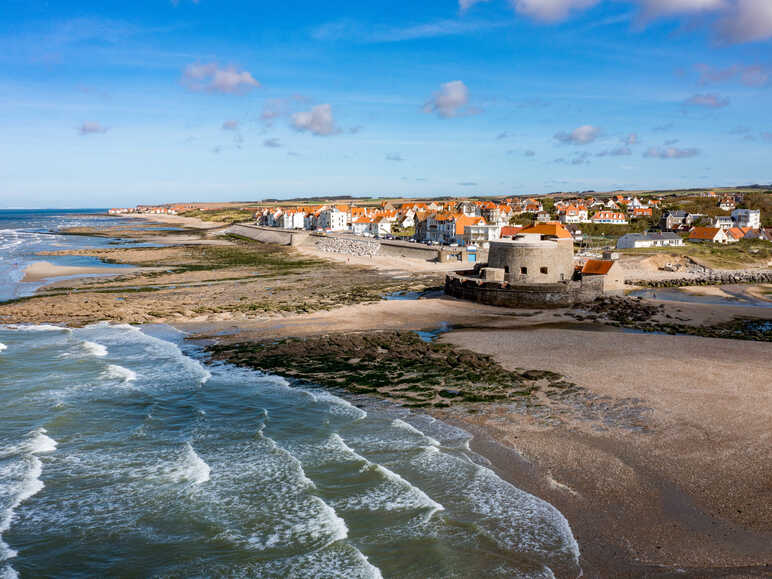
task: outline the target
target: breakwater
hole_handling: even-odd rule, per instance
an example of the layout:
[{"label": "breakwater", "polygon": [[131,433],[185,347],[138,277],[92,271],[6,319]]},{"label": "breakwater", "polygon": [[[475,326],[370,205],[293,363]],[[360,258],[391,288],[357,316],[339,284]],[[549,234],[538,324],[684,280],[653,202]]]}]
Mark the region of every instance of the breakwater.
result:
[{"label": "breakwater", "polygon": [[772,283],[772,271],[768,270],[751,271],[747,270],[740,271],[713,271],[702,275],[661,280],[643,280],[629,279],[624,282],[628,285],[660,288],[675,287],[720,285],[729,284],[749,284]]}]

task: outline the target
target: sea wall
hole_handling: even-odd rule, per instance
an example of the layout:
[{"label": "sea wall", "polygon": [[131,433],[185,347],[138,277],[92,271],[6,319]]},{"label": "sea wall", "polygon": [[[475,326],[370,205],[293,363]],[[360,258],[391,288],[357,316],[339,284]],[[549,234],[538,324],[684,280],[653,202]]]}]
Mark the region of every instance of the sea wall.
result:
[{"label": "sea wall", "polygon": [[656,287],[660,288],[671,287],[700,286],[711,285],[772,283],[772,271],[768,270],[752,271],[745,270],[741,271],[724,271],[712,272],[702,275],[662,280],[643,280],[627,279],[625,284],[646,287]]},{"label": "sea wall", "polygon": [[304,244],[308,237],[308,233],[301,231],[295,231],[276,228],[256,226],[252,225],[239,224],[233,225],[224,230],[223,233],[228,233],[245,237],[263,243],[267,243],[288,246],[296,246]]},{"label": "sea wall", "polygon": [[598,276],[580,281],[575,281],[547,284],[513,284],[505,282],[487,282],[480,279],[470,278],[450,273],[446,278],[444,292],[450,296],[490,305],[509,307],[532,307],[549,308],[570,307],[577,304],[590,302],[603,295],[603,280]]}]

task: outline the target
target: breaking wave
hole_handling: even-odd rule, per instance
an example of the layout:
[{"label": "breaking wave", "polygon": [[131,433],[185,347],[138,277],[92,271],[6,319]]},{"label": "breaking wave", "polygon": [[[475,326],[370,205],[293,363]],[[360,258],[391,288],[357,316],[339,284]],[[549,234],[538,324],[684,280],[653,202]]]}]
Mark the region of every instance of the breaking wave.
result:
[{"label": "breaking wave", "polygon": [[6,561],[17,556],[17,552],[12,549],[2,540],[2,536],[11,526],[16,509],[24,502],[41,491],[44,487],[41,477],[43,468],[43,464],[36,454],[55,452],[57,445],[56,441],[46,435],[47,431],[43,428],[39,428],[29,433],[27,439],[15,445],[0,450],[0,457],[5,459],[0,467],[0,566],[0,570],[6,577],[17,577],[16,571]]},{"label": "breaking wave", "polygon": [[181,457],[177,465],[168,472],[169,479],[176,483],[189,482],[195,485],[199,485],[210,480],[211,468],[195,451],[190,443],[185,443],[185,447]]},{"label": "breaking wave", "polygon": [[137,380],[137,375],[133,370],[117,365],[109,365],[102,375],[103,379],[114,380],[119,380],[121,383],[126,384],[133,382]]}]

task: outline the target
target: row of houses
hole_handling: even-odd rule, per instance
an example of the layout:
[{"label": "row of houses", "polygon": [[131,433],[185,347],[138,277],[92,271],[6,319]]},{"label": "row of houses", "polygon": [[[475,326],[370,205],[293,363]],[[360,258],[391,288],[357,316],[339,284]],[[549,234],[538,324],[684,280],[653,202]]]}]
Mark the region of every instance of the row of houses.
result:
[{"label": "row of houses", "polygon": [[[706,243],[729,244],[738,242],[742,240],[750,240],[757,239],[767,241],[772,241],[772,228],[746,228],[735,227],[724,229],[716,227],[693,227],[686,238],[689,242],[700,243]],[[628,249],[684,246],[684,237],[674,232],[652,231],[654,232],[634,233],[625,235],[619,238],[616,245],[617,249]]]},{"label": "row of houses", "polygon": [[661,200],[657,199],[649,199],[645,203],[636,197],[625,197],[620,195],[605,200],[590,198],[578,200],[556,201],[555,206],[560,222],[564,224],[577,224],[588,223],[622,225],[627,225],[630,219],[636,219],[644,217],[651,217],[655,208],[659,207]]},{"label": "row of houses", "polygon": [[534,200],[507,199],[499,203],[489,201],[407,202],[396,206],[386,202],[377,207],[361,207],[350,205],[333,205],[262,208],[254,215],[259,225],[279,228],[350,232],[356,235],[379,237],[388,237],[397,231],[410,233],[415,240],[432,243],[472,245],[500,239],[502,229],[508,226],[512,217],[524,213],[537,213],[543,209],[541,203]]},{"label": "row of houses", "polygon": [[[726,230],[733,228],[744,228],[759,229],[761,226],[761,210],[739,209],[733,209],[730,215],[720,215],[715,217],[711,222],[712,227]],[[667,231],[690,231],[694,225],[703,215],[690,213],[680,210],[666,212],[662,217],[660,221],[660,229]]]},{"label": "row of houses", "polygon": [[113,215],[143,214],[164,215],[176,215],[185,210],[174,207],[160,206],[138,206],[134,208],[112,208],[108,210],[108,214]]}]

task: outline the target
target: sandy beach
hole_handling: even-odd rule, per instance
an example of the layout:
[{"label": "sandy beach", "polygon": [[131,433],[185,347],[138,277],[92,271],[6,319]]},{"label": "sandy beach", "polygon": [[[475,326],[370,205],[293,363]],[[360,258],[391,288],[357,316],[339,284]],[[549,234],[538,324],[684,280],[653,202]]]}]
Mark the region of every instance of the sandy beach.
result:
[{"label": "sandy beach", "polygon": [[[535,367],[556,370],[601,397],[602,403],[596,415],[566,412],[553,416],[548,405],[544,413],[554,419],[510,414],[504,406],[475,414],[450,411],[439,415],[481,434],[479,450],[488,456],[501,471],[516,479],[525,468],[491,441],[516,451],[530,474],[530,490],[555,504],[571,522],[586,559],[590,576],[606,576],[604,568],[643,572],[685,569],[695,576],[740,576],[765,574],[772,556],[772,493],[770,487],[770,426],[772,417],[770,344],[680,336],[664,336],[534,328],[530,331],[467,330],[443,334],[441,341],[492,355],[506,367]],[[616,405],[638,405],[649,409],[646,430],[630,428],[605,410]]]},{"label": "sandy beach", "polygon": [[93,267],[59,266],[46,261],[39,261],[31,264],[25,269],[23,282],[36,282],[61,277],[90,275],[111,276],[120,275],[134,272],[137,268],[127,268]]}]

